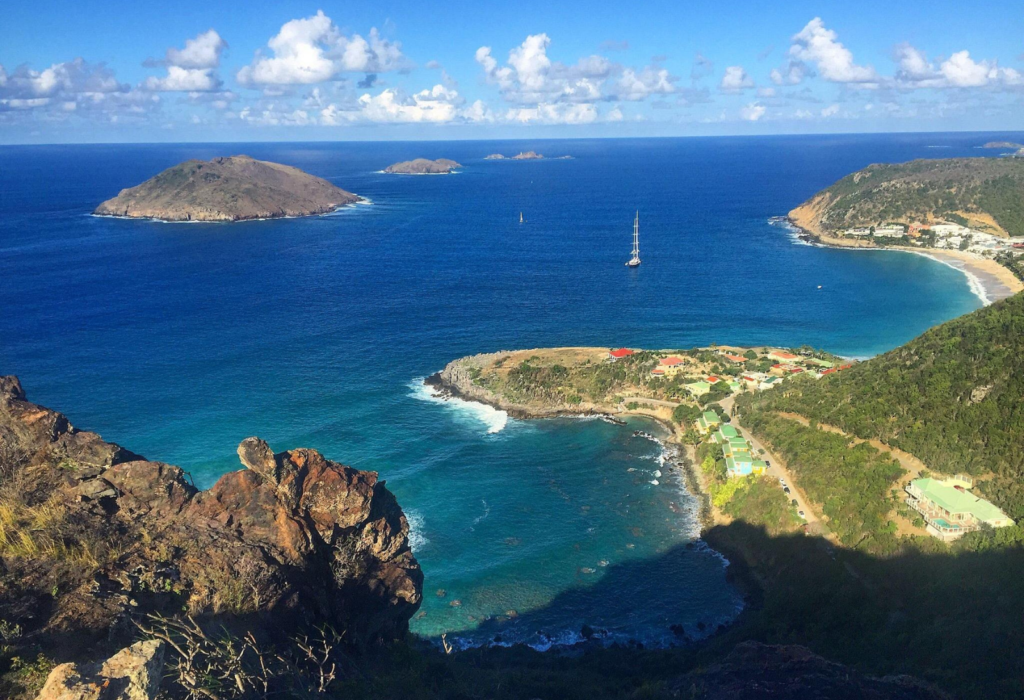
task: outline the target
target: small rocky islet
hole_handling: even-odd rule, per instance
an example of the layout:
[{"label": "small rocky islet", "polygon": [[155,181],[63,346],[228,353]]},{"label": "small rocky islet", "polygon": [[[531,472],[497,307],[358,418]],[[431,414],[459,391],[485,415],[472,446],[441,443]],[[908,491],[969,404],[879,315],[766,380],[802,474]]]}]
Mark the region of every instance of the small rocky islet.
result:
[{"label": "small rocky islet", "polygon": [[450,159],[441,158],[434,160],[422,158],[417,158],[412,160],[395,163],[385,168],[383,172],[389,174],[449,174],[462,167],[460,163]]},{"label": "small rocky islet", "polygon": [[94,215],[151,219],[175,222],[224,222],[319,215],[361,201],[360,197],[292,166],[257,160],[244,154],[207,161],[192,159],[167,169],[139,185],[122,190],[117,196],[103,202],[94,211]]}]

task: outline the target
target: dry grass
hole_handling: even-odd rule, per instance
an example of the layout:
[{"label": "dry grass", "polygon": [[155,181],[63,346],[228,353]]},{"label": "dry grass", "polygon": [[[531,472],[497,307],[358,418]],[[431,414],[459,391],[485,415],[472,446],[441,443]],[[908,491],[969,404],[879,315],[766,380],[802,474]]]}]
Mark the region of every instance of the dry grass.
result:
[{"label": "dry grass", "polygon": [[75,530],[68,516],[68,510],[59,495],[55,494],[42,504],[30,506],[7,494],[0,496],[0,556],[64,562],[91,569],[95,568],[117,555],[117,551],[99,539],[92,539]]}]

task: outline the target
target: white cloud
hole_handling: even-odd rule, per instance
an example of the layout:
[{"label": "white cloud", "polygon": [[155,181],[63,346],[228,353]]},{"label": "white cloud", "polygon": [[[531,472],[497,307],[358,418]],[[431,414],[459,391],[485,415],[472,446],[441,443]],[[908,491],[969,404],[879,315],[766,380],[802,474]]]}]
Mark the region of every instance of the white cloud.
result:
[{"label": "white cloud", "polygon": [[760,103],[754,102],[747,105],[740,110],[740,115],[744,120],[753,121],[758,121],[766,114],[766,107]]},{"label": "white cloud", "polygon": [[719,87],[723,92],[732,93],[737,93],[750,88],[754,87],[754,82],[741,66],[729,66],[726,69]]},{"label": "white cloud", "polygon": [[452,121],[457,116],[457,106],[460,100],[457,92],[439,84],[430,89],[422,90],[408,99],[402,99],[397,91],[391,89],[385,90],[375,97],[365,94],[359,98],[363,117],[373,122],[416,122],[443,123]]},{"label": "white cloud", "polygon": [[525,124],[533,123],[550,124],[587,124],[597,121],[598,115],[596,107],[592,104],[546,104],[539,104],[534,107],[510,109],[504,117],[507,121]]},{"label": "white cloud", "polygon": [[761,98],[771,98],[776,96],[776,89],[772,87],[760,87],[757,91],[757,96]]},{"label": "white cloud", "polygon": [[801,83],[808,72],[806,64],[801,61],[789,59],[782,69],[773,69],[770,74],[770,79],[777,85],[795,85]]},{"label": "white cloud", "polygon": [[695,56],[694,63],[691,69],[691,80],[697,81],[714,73],[714,63],[699,52]]},{"label": "white cloud", "polygon": [[1024,84],[1024,78],[1017,70],[1010,68],[999,68],[997,61],[973,60],[967,50],[955,52],[937,66],[931,62],[923,52],[906,43],[896,47],[895,53],[898,69],[895,78],[896,86],[904,88],[977,88],[989,86],[994,87],[1014,87]]},{"label": "white cloud", "polygon": [[215,73],[215,69],[219,66],[221,55],[227,44],[214,29],[210,29],[194,38],[186,40],[184,49],[168,48],[163,63],[167,69],[167,75],[159,78],[151,76],[142,83],[145,89],[155,91],[210,92],[221,89],[222,82]]},{"label": "white cloud", "polygon": [[670,94],[676,90],[668,70],[647,67],[638,73],[632,69],[625,69],[615,85],[613,92],[617,99],[632,101],[641,101],[654,94]]},{"label": "white cloud", "polygon": [[238,71],[237,78],[240,84],[250,86],[298,84],[310,84],[329,80],[342,72],[356,72],[377,73],[401,69],[407,65],[399,44],[382,39],[375,27],[370,31],[368,40],[357,34],[348,37],[341,33],[331,19],[319,10],[315,16],[292,20],[284,24],[278,33],[268,41],[268,47],[274,54],[270,58],[258,52],[252,63]]},{"label": "white cloud", "polygon": [[834,82],[868,84],[877,83],[879,78],[873,67],[858,65],[854,62],[852,52],[837,40],[838,36],[835,31],[827,29],[820,18],[814,17],[800,32],[793,36],[793,43],[789,51],[790,58],[796,61],[814,63],[820,75],[827,80]]},{"label": "white cloud", "polygon": [[228,45],[215,30],[211,29],[191,39],[186,40],[184,49],[171,48],[166,51],[166,60],[169,65],[192,69],[211,69],[219,66],[221,54]]},{"label": "white cloud", "polygon": [[[676,79],[667,70],[652,66],[639,69],[624,67],[600,55],[585,56],[570,66],[550,59],[547,53],[552,41],[546,33],[527,36],[523,43],[511,50],[506,65],[500,65],[493,55],[491,47],[483,46],[477,49],[474,60],[483,68],[486,81],[497,86],[505,100],[535,110],[526,114],[545,114],[540,105],[560,103],[591,103],[604,100],[642,100],[651,95],[674,93]],[[571,113],[584,115],[588,110],[579,110]]]},{"label": "white cloud", "polygon": [[840,108],[838,104],[833,104],[829,106],[822,109],[820,113],[823,118],[828,118],[834,116],[839,113]]}]

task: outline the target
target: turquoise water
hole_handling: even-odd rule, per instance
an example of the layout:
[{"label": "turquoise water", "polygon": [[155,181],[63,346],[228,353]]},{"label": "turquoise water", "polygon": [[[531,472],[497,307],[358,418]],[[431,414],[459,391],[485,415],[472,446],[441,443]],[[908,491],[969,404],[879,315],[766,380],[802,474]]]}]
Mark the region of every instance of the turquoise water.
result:
[{"label": "turquoise water", "polygon": [[[502,349],[562,345],[675,347],[709,343],[814,345],[849,356],[882,352],[980,304],[959,272],[919,256],[890,252],[854,253],[803,246],[769,221],[843,175],[870,162],[982,153],[975,145],[1011,136],[961,134],[522,142],[73,146],[0,148],[0,372],[19,374],[32,400],[63,410],[75,422],[148,457],[182,465],[204,487],[238,465],[234,447],[248,435],[261,435],[277,450],[307,445],[358,468],[379,471],[410,516],[416,552],[426,574],[425,614],[413,628],[431,637],[445,631],[465,643],[526,640],[540,647],[574,637],[585,623],[620,638],[670,643],[675,624],[694,637],[735,615],[739,599],[726,583],[723,561],[696,541],[692,499],[663,464],[658,444],[602,420],[513,421],[477,406],[433,400],[420,380],[461,355]],[[216,225],[124,221],[87,216],[96,203],[182,160],[235,153],[293,164],[369,198],[374,202],[326,217]],[[417,157],[452,157],[468,166],[455,176],[390,177],[377,172],[392,162]],[[523,162],[483,161],[486,154],[532,149],[574,160]],[[627,270],[634,212],[640,208],[642,268]]]}]

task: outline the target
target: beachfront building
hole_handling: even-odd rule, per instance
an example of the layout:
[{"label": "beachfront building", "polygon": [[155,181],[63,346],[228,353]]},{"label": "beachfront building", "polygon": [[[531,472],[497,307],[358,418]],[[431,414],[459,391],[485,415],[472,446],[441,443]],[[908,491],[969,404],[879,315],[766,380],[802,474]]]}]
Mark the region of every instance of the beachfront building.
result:
[{"label": "beachfront building", "polygon": [[901,225],[888,225],[890,226],[874,227],[874,237],[888,237],[892,238],[897,237],[903,237],[906,233],[906,229]]},{"label": "beachfront building", "polygon": [[609,350],[609,359],[613,361],[625,358],[634,354],[633,350],[625,348],[618,348]]},{"label": "beachfront building", "polygon": [[782,350],[773,350],[768,355],[769,358],[781,362],[791,362],[798,359],[798,355]]},{"label": "beachfront building", "polygon": [[980,529],[984,526],[993,527],[1012,526],[1015,522],[993,504],[973,494],[968,490],[973,483],[969,476],[958,475],[947,479],[922,478],[914,480],[906,487],[908,504],[921,514],[926,523],[928,533],[944,541],[952,541],[967,533]]},{"label": "beachfront building", "polygon": [[704,412],[698,419],[696,424],[698,432],[705,435],[710,433],[716,429],[721,425],[721,421],[716,412],[708,410]]}]

